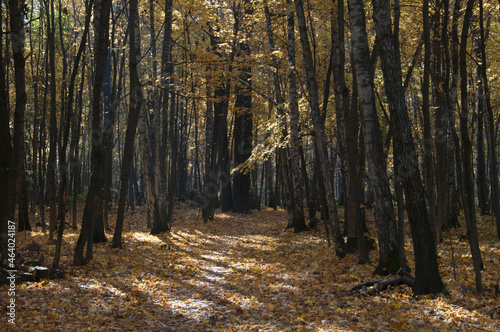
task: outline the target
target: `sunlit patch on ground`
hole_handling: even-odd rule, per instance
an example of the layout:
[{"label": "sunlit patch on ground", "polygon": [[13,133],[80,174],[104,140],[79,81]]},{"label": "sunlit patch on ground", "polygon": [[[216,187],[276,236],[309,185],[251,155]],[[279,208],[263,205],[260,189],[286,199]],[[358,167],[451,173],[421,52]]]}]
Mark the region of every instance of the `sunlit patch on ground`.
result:
[{"label": "sunlit patch on ground", "polygon": [[[477,294],[474,290],[473,273],[467,243],[458,241],[463,229],[452,230],[453,263],[449,239],[439,245],[440,269],[451,297],[434,296],[412,297],[411,290],[404,286],[394,287],[375,295],[349,292],[354,285],[381,277],[371,275],[377,262],[377,251],[370,252],[371,264],[359,266],[355,254],[340,260],[327,245],[322,231],[306,232],[298,235],[286,230],[286,215],[283,211],[264,210],[243,216],[230,213],[216,214],[214,221],[204,224],[195,210],[181,209],[170,233],[153,237],[145,227],[146,214],[138,213],[127,217],[123,249],[112,249],[109,244],[95,244],[94,260],[85,267],[71,267],[73,252],[78,233],[67,229],[61,263],[68,269],[65,279],[19,284],[16,297],[18,307],[16,325],[7,328],[13,331],[199,331],[499,331],[499,304],[492,291],[499,278],[499,246],[492,234],[495,230],[491,223],[481,224],[482,248],[486,269],[483,273],[483,282],[489,293]],[[40,230],[30,233],[18,234],[18,247],[24,248],[33,242],[39,244],[49,267],[53,256],[54,246]],[[412,267],[411,240],[407,239],[408,260]],[[5,300],[2,296],[0,313],[5,315]],[[373,223],[369,223],[370,231],[375,234]],[[25,255],[38,255],[25,250]],[[0,290],[6,292],[5,285]]]}]

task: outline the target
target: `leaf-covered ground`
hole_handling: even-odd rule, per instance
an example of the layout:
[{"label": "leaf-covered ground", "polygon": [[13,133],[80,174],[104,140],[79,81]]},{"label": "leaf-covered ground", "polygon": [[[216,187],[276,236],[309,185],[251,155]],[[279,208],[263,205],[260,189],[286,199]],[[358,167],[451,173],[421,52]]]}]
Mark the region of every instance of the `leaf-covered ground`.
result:
[{"label": "leaf-covered ground", "polygon": [[[355,254],[339,260],[327,246],[323,232],[319,230],[297,234],[285,230],[286,218],[285,212],[266,209],[247,216],[218,213],[212,223],[204,224],[195,209],[184,207],[178,213],[171,233],[152,237],[145,226],[145,214],[139,212],[128,216],[123,249],[111,249],[109,244],[95,245],[94,261],[84,267],[71,267],[77,232],[67,230],[63,250],[62,263],[68,271],[63,279],[18,284],[16,291],[16,326],[6,324],[7,285],[1,287],[1,330],[22,331],[331,331],[500,331],[500,295],[495,297],[493,290],[499,279],[500,263],[500,243],[494,238],[495,230],[490,218],[479,218],[483,258],[486,269],[483,273],[483,282],[488,291],[481,294],[475,292],[471,259],[467,242],[459,240],[464,228],[451,231],[457,278],[454,279],[450,239],[439,245],[440,271],[451,296],[434,296],[412,297],[411,290],[403,286],[394,287],[375,295],[350,291],[354,285],[381,278],[371,275],[377,261],[377,251],[371,251],[371,265],[358,266]],[[46,265],[50,266],[54,247],[39,229],[31,233],[18,233],[18,250],[29,259],[39,255],[22,249],[34,242],[42,246]],[[411,242],[407,241],[409,263],[412,267]]]}]

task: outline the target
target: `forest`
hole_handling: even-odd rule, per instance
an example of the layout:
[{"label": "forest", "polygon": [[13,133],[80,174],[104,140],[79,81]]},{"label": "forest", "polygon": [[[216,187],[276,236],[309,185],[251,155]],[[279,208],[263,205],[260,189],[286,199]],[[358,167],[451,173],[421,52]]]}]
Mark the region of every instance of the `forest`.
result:
[{"label": "forest", "polygon": [[12,331],[124,330],[171,331],[436,331],[494,331],[500,329],[500,199],[498,154],[500,113],[500,3],[489,0],[186,0],[0,0],[0,261],[1,325]]}]

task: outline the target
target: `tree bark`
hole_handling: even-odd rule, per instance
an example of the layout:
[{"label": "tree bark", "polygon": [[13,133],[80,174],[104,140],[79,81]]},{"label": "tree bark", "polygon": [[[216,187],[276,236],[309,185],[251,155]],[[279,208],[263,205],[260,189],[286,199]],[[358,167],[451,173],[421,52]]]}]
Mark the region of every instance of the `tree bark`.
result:
[{"label": "tree bark", "polygon": [[[102,103],[101,96],[104,80],[104,75],[108,51],[109,37],[109,17],[112,0],[99,0],[95,2],[96,12],[100,13],[97,24],[96,37],[96,43],[94,67],[94,81],[92,97],[92,167],[92,174],[83,216],[82,221],[82,228],[75,248],[74,257],[74,265],[79,266],[83,265],[93,258],[93,242],[94,224],[98,217],[103,218],[97,214],[103,210],[98,210],[99,200],[102,200],[101,174],[101,170],[103,155],[101,119],[102,121]],[[83,253],[86,244],[87,248],[85,258]]]},{"label": "tree bark", "polygon": [[302,54],[305,67],[306,85],[308,91],[313,123],[314,132],[314,136],[316,144],[317,159],[320,165],[320,169],[323,180],[326,201],[329,217],[328,223],[337,256],[341,257],[345,255],[344,250],[344,241],[340,229],[339,220],[332,182],[329,158],[328,159],[325,131],[320,110],[318,88],[314,66],[313,57],[309,43],[309,39],[304,11],[303,0],[294,0],[302,49]]},{"label": "tree bark", "polygon": [[[3,142],[0,146],[0,243],[1,257],[0,266],[8,256],[8,222],[10,218],[11,195],[13,194],[13,188],[11,188],[13,171],[11,165],[13,158],[12,143],[12,139],[10,131],[10,116],[8,107],[0,107],[0,141]],[[7,59],[4,58],[4,51],[3,47],[4,33],[3,29],[0,29],[0,105],[8,105],[8,94],[6,82],[6,75],[5,68]],[[0,0],[0,26],[4,26],[4,1]],[[16,7],[10,10],[14,10],[14,14],[21,15],[16,13],[19,9]],[[15,0],[10,2],[17,3]]]},{"label": "tree bark", "polygon": [[129,78],[130,90],[129,116],[125,139],[125,143],[122,156],[119,199],[116,224],[112,244],[113,248],[122,248],[122,235],[124,220],[127,193],[129,185],[130,171],[133,159],[135,136],[141,110],[144,106],[144,102],[140,79],[140,32],[137,0],[131,0],[129,5],[130,7],[129,29],[130,37],[129,70],[130,74]]},{"label": "tree bark", "polygon": [[487,74],[486,39],[484,24],[484,9],[483,0],[479,0],[479,7],[480,11],[479,15],[480,31],[481,69],[481,78],[484,91],[484,102],[485,102],[487,118],[486,119],[486,130],[488,138],[488,159],[489,161],[491,182],[490,193],[491,208],[496,221],[497,231],[497,236],[500,240],[500,212],[499,191],[498,168],[498,164],[496,144],[497,140],[494,120],[493,115],[493,109],[491,103],[491,99],[488,79]]},{"label": "tree bark", "polygon": [[[399,268],[399,256],[397,240],[397,231],[392,200],[389,184],[385,157],[375,104],[373,77],[366,28],[365,14],[362,1],[356,0],[349,0],[349,14],[350,18],[354,60],[358,90],[360,110],[362,114],[364,139],[366,151],[366,158],[368,165],[368,176],[374,195],[374,211],[377,227],[379,242],[379,263],[374,273],[383,275],[396,273]],[[392,30],[390,36],[392,40]]]},{"label": "tree bark", "polygon": [[56,80],[55,55],[55,16],[54,1],[50,1],[50,7],[47,14],[47,45],[49,56],[49,61],[47,70],[50,74],[50,93],[49,138],[49,152],[47,174],[47,180],[50,196],[49,200],[50,204],[49,235],[49,241],[53,241],[54,233],[56,229],[57,207],[57,184],[56,180],[57,160],[57,138],[58,132],[57,116],[56,112],[57,108],[57,98],[56,94],[57,90]]},{"label": "tree bark", "polygon": [[[252,151],[253,111],[252,110],[252,94],[250,89],[244,86],[236,85],[235,90],[236,97],[235,106],[235,117],[233,135],[234,144],[233,149],[233,162],[235,166],[242,165],[250,158]],[[233,199],[233,212],[240,213],[250,213],[251,205],[250,189],[251,185],[250,171],[247,169],[236,169],[233,174],[233,185],[232,189]],[[251,52],[249,43],[247,41],[251,36],[250,31],[244,29],[243,31],[245,40],[240,40],[238,47],[238,55],[241,62],[240,79],[249,84],[252,77],[252,67],[249,65]],[[254,13],[249,0],[245,0],[243,5],[244,7],[244,14],[238,20],[248,19]]]},{"label": "tree bark", "polygon": [[475,282],[477,291],[482,291],[481,271],[483,266],[478,240],[478,233],[476,219],[474,196],[473,171],[472,160],[472,146],[469,135],[468,128],[468,87],[467,66],[467,42],[474,2],[474,0],[468,0],[464,18],[461,39],[461,43],[459,55],[460,73],[461,106],[460,117],[461,150],[463,161],[463,184],[464,186],[462,195],[464,203],[464,207],[467,230],[467,234],[470,246],[475,273]]},{"label": "tree bark", "polygon": [[67,206],[66,199],[66,191],[68,174],[75,165],[71,164],[67,165],[66,162],[67,147],[68,143],[71,124],[73,116],[73,105],[74,89],[76,82],[79,64],[85,47],[89,29],[93,1],[89,1],[86,11],[85,26],[81,42],[75,58],[68,91],[68,95],[66,108],[65,123],[62,142],[59,152],[59,165],[61,177],[61,182],[59,190],[59,215],[60,221],[57,236],[56,246],[52,268],[57,269],[59,266],[60,256],[66,219]]},{"label": "tree bark", "polygon": [[[300,155],[299,151],[300,147],[299,124],[299,113],[297,95],[297,86],[295,70],[296,70],[295,49],[295,29],[293,9],[293,4],[291,0],[287,0],[287,40],[288,62],[288,74],[289,102],[290,147],[290,158],[285,161],[290,165],[292,198],[290,209],[292,209],[292,226],[296,234],[309,229],[305,223],[303,200],[304,195],[302,190],[300,178]],[[282,163],[286,162],[283,160]]]},{"label": "tree bark", "polygon": [[[477,108],[475,112],[476,122],[477,120],[476,167],[477,171],[476,176],[476,185],[477,189],[478,205],[481,215],[489,214],[487,186],[486,167],[484,145],[485,135],[484,137],[485,118],[487,115],[485,103],[485,95],[483,86],[482,71],[482,65],[478,64],[476,75],[480,78],[476,81],[477,97]],[[472,28],[472,34],[474,49],[474,55],[479,59],[481,64],[484,60],[482,58],[480,28],[476,26]]]},{"label": "tree bark", "polygon": [[402,76],[400,66],[400,59],[396,57],[396,53],[391,28],[390,1],[386,0],[373,0],[373,15],[377,37],[384,80],[391,116],[394,126],[394,137],[397,149],[402,161],[399,173],[402,177],[403,186],[405,191],[408,214],[413,238],[415,258],[415,281],[414,290],[416,294],[446,292],[439,273],[435,240],[433,236],[424,198],[424,192],[418,168],[418,160],[413,143],[411,129],[402,86]]},{"label": "tree bark", "polygon": [[424,0],[423,5],[423,36],[425,49],[424,58],[424,67],[422,83],[422,106],[423,128],[423,142],[425,185],[427,200],[429,207],[429,220],[431,225],[432,233],[437,237],[436,207],[434,162],[433,158],[434,152],[434,143],[432,139],[431,132],[430,107],[430,98],[429,94],[430,86],[431,62],[431,56],[432,52],[431,45],[431,37],[429,15],[429,0]]}]

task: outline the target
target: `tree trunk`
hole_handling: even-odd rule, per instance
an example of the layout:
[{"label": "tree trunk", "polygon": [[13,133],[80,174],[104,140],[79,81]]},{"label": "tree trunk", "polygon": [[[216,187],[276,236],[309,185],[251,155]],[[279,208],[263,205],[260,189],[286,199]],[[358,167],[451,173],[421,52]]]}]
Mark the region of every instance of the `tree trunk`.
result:
[{"label": "tree trunk", "polygon": [[[296,233],[307,230],[308,228],[305,223],[303,200],[304,195],[302,190],[300,178],[300,165],[299,167],[300,157],[299,150],[301,145],[299,133],[299,113],[297,95],[297,86],[295,70],[296,70],[295,49],[295,29],[293,9],[293,4],[291,0],[287,0],[287,26],[288,24],[287,35],[288,67],[289,108],[290,142],[290,158],[281,162],[289,164],[289,170],[291,174],[291,206],[288,208],[292,210],[292,221],[291,225]],[[280,86],[277,76],[275,81],[275,86]],[[274,40],[272,47],[274,50]]]},{"label": "tree trunk", "polygon": [[434,152],[434,143],[432,139],[431,132],[430,105],[430,98],[429,94],[430,86],[431,62],[431,56],[432,52],[431,45],[431,38],[429,16],[429,0],[424,0],[423,5],[423,34],[425,48],[424,59],[424,67],[422,85],[422,104],[423,130],[423,142],[425,186],[426,195],[429,208],[429,219],[431,226],[432,232],[436,237],[438,233],[438,228],[436,220],[436,202],[434,176],[434,162],[433,158]]},{"label": "tree trunk", "polygon": [[67,104],[65,108],[66,112],[64,117],[65,121],[64,130],[62,134],[62,143],[59,152],[59,165],[61,177],[61,182],[59,190],[59,216],[60,220],[57,237],[55,253],[52,268],[57,269],[59,266],[60,256],[66,219],[67,206],[66,199],[66,191],[68,174],[71,170],[71,168],[78,166],[72,164],[70,159],[70,165],[66,165],[66,156],[71,124],[74,117],[73,114],[73,105],[74,89],[76,82],[79,64],[82,57],[85,46],[90,24],[92,6],[92,2],[89,2],[86,12],[85,26],[81,42],[76,55],[68,89],[68,93]]},{"label": "tree trunk", "polygon": [[[0,141],[3,142],[0,146],[0,241],[1,259],[0,264],[6,259],[8,259],[8,222],[10,219],[11,196],[13,192],[11,187],[12,181],[12,172],[11,165],[13,157],[12,144],[12,139],[10,131],[10,116],[8,107],[0,107]],[[0,28],[0,105],[8,105],[8,87],[6,84],[6,75],[5,68],[7,59],[4,59],[3,41],[4,39],[4,30]],[[0,26],[4,27],[4,11],[0,9]],[[20,15],[18,7],[11,7],[11,14]],[[0,0],[0,8],[4,8],[4,1]],[[15,1],[11,1],[11,4],[18,3]],[[22,110],[15,108],[18,112]],[[17,57],[17,62],[21,59]],[[22,92],[21,87],[18,91]],[[16,31],[19,31],[19,25]],[[19,20],[19,18],[14,19]]]},{"label": "tree trunk", "polygon": [[126,132],[124,149],[123,149],[121,170],[119,199],[116,224],[113,239],[113,248],[122,248],[122,235],[126,202],[128,187],[129,187],[130,171],[133,159],[135,136],[141,110],[144,106],[144,101],[142,93],[140,78],[140,59],[141,55],[140,48],[140,37],[138,7],[137,0],[130,0],[130,15],[129,24],[130,42],[129,67],[130,75],[129,79],[130,89],[129,118]]},{"label": "tree trunk", "polygon": [[[374,195],[374,211],[377,227],[379,242],[379,263],[374,273],[383,275],[396,273],[399,268],[399,256],[397,240],[397,230],[388,177],[386,171],[386,162],[378,120],[376,113],[372,69],[366,29],[365,14],[362,1],[356,0],[349,0],[349,14],[350,18],[354,60],[360,107],[362,113],[364,140],[368,165],[368,176]],[[392,30],[390,37],[392,39]]]},{"label": "tree trunk", "polygon": [[414,290],[416,294],[446,292],[439,273],[435,240],[433,236],[424,198],[424,192],[418,168],[418,160],[413,143],[411,129],[402,86],[402,77],[399,57],[397,59],[391,27],[390,1],[386,0],[374,0],[373,5],[374,21],[377,34],[377,41],[379,48],[385,88],[394,126],[394,137],[398,153],[401,157],[401,168],[398,173],[402,176],[401,180],[405,191],[408,216],[413,238],[416,270]]},{"label": "tree trunk", "polygon": [[479,15],[480,21],[480,38],[481,60],[480,64],[481,72],[481,78],[484,91],[484,100],[487,112],[486,125],[488,140],[488,157],[490,169],[491,187],[490,186],[491,200],[491,208],[496,220],[497,230],[497,236],[500,240],[500,212],[499,191],[498,168],[496,142],[497,140],[492,106],[488,79],[487,74],[486,43],[486,39],[484,25],[484,9],[483,0],[479,0],[479,5],[480,11]]},{"label": "tree trunk", "polygon": [[[173,221],[173,214],[175,199],[177,191],[178,181],[179,154],[178,141],[178,137],[177,120],[179,116],[179,98],[177,94],[172,91],[170,107],[170,116],[169,135],[171,151],[171,158],[170,177],[168,195],[167,194],[168,199],[167,204],[168,208],[167,213],[167,221],[169,228]],[[180,111],[183,112],[182,108]]]},{"label": "tree trunk", "polygon": [[58,129],[56,109],[57,107],[57,98],[56,94],[57,90],[56,80],[55,55],[55,18],[54,1],[50,1],[50,7],[47,16],[47,46],[49,54],[49,68],[46,69],[50,74],[50,102],[49,139],[49,151],[47,175],[47,179],[50,196],[50,208],[49,231],[49,241],[53,241],[53,238],[56,227],[57,209],[57,185],[56,181],[57,159],[57,141]]},{"label": "tree trunk", "polygon": [[[250,157],[252,152],[252,139],[253,123],[252,100],[251,90],[244,86],[236,85],[235,90],[236,97],[235,106],[236,111],[234,124],[233,137],[234,142],[233,149],[233,162],[235,166],[241,165],[247,161]],[[232,192],[233,196],[233,212],[240,213],[250,213],[251,205],[250,189],[251,185],[250,171],[247,169],[238,169],[234,171]],[[251,52],[248,42],[240,40],[238,54],[241,62],[240,79],[250,85],[252,76],[251,72],[250,59]],[[245,0],[244,7],[244,15],[249,18],[253,13],[249,0]],[[244,32],[247,41],[251,36],[249,31]],[[242,20],[243,16],[237,19]]]},{"label": "tree trunk", "polygon": [[450,89],[449,84],[450,67],[449,63],[448,36],[448,32],[447,28],[449,19],[449,0],[442,2],[443,8],[443,19],[437,18],[434,22],[435,30],[434,47],[434,92],[436,99],[435,124],[435,133],[436,163],[437,213],[435,217],[437,218],[437,240],[442,241],[442,231],[450,227],[448,224],[448,198],[449,192],[448,188],[447,173],[448,153],[447,144],[449,128],[449,99],[448,94]]},{"label": "tree trunk", "polygon": [[28,193],[28,189],[26,176],[25,161],[23,164],[22,171],[19,178],[18,189],[18,231],[32,231],[29,219],[29,212]]},{"label": "tree trunk", "polygon": [[320,169],[323,180],[326,201],[329,217],[328,225],[331,229],[331,234],[334,244],[336,253],[339,257],[344,255],[343,249],[344,243],[340,228],[338,215],[332,183],[330,165],[327,152],[327,148],[325,132],[320,110],[318,88],[313,61],[313,57],[309,43],[309,39],[304,11],[303,0],[294,0],[297,17],[303,58],[305,67],[306,85],[308,92],[313,122],[314,136],[317,148],[317,159],[320,164]]},{"label": "tree trunk", "polygon": [[[82,221],[82,227],[79,238],[76,245],[74,255],[74,265],[79,266],[86,264],[93,256],[93,242],[94,224],[99,217],[99,200],[102,200],[102,195],[101,176],[103,155],[101,119],[102,119],[102,105],[101,94],[103,87],[109,40],[109,16],[111,5],[111,0],[99,0],[95,2],[96,12],[100,13],[96,19],[96,43],[94,67],[94,80],[92,100],[92,174],[83,216]],[[87,249],[85,258],[83,252],[86,243]]]},{"label": "tree trunk", "polygon": [[466,9],[462,31],[459,57],[460,71],[461,104],[460,119],[461,149],[463,161],[463,198],[468,240],[470,245],[475,274],[476,291],[482,291],[481,271],[483,266],[478,240],[478,233],[476,219],[474,196],[473,171],[472,160],[472,146],[469,135],[468,128],[468,97],[467,56],[467,42],[471,18],[475,0],[468,0]]},{"label": "tree trunk", "polygon": [[[480,79],[476,80],[477,96],[477,109],[475,113],[477,121],[476,166],[477,164],[476,183],[477,189],[478,205],[481,215],[489,214],[486,172],[486,164],[484,148],[484,134],[485,114],[487,118],[484,90],[482,80],[482,66],[478,64],[477,71],[477,75]],[[481,62],[483,61],[481,51],[481,41],[479,27],[473,27],[472,34],[475,55]]]},{"label": "tree trunk", "polygon": [[456,1],[454,7],[452,21],[451,38],[451,73],[452,75],[449,95],[450,101],[449,123],[450,133],[448,137],[448,154],[449,158],[448,167],[448,210],[447,223],[454,227],[459,227],[458,217],[459,211],[459,204],[461,200],[459,190],[462,186],[462,164],[460,151],[460,142],[455,127],[455,114],[457,113],[458,99],[458,87],[460,78],[459,67],[459,51],[458,22],[461,11],[461,1]]},{"label": "tree trunk", "polygon": [[[370,262],[365,242],[361,210],[361,188],[360,184],[361,178],[359,177],[358,164],[359,153],[358,148],[358,135],[359,123],[358,104],[356,99],[352,101],[353,105],[350,108],[349,101],[349,93],[345,83],[345,76],[344,72],[345,60],[344,17],[344,1],[339,1],[337,15],[332,18],[332,47],[334,47],[333,68],[335,99],[338,117],[337,126],[344,142],[344,152],[341,156],[346,167],[344,175],[346,179],[346,194],[347,198],[345,206],[345,220],[347,231],[348,241],[355,239],[359,254],[359,264],[364,264]],[[353,68],[353,76],[355,76],[355,68]]]}]

